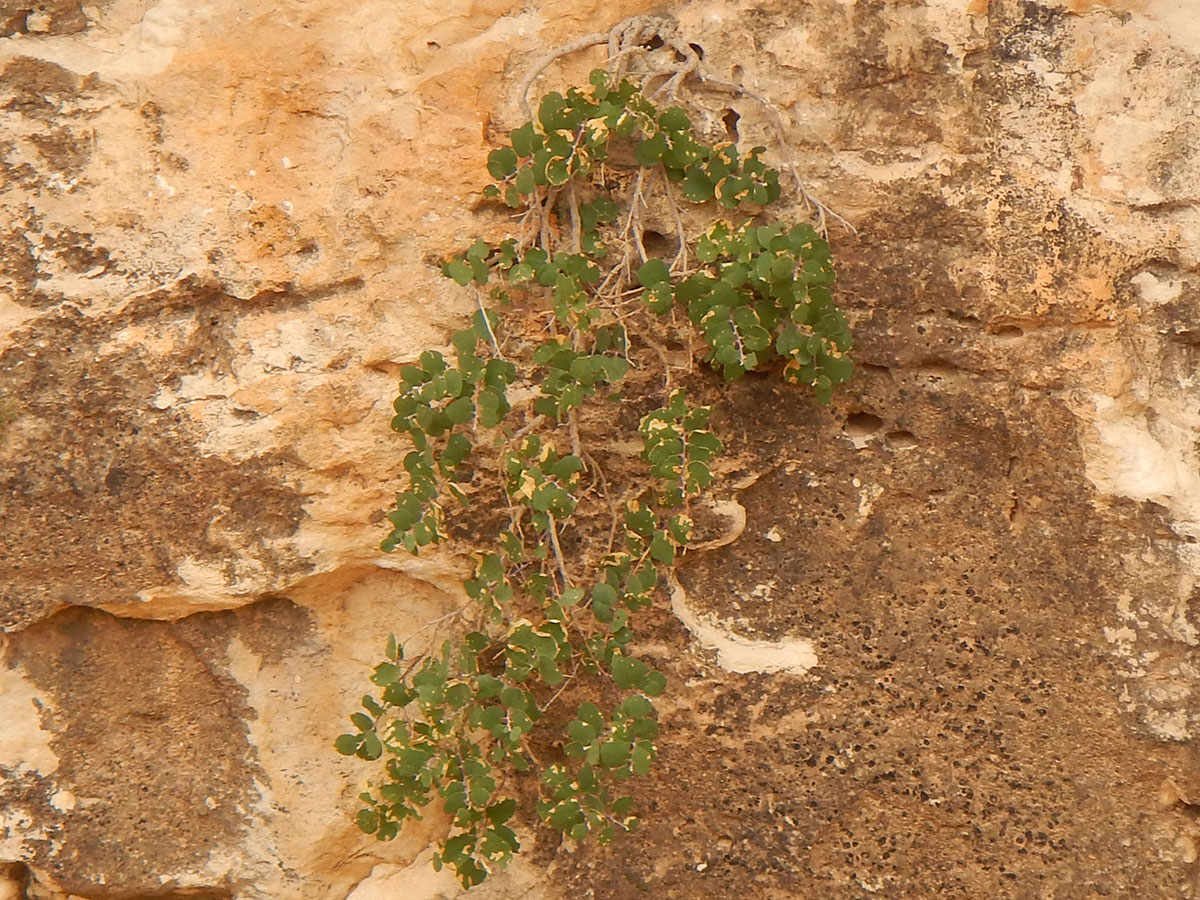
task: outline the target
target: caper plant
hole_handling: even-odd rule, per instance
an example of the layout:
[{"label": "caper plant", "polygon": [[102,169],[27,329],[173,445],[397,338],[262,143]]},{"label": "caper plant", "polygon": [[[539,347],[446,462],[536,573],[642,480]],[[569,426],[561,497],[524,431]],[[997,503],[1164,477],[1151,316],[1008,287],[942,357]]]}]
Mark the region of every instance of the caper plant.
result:
[{"label": "caper plant", "polygon": [[[505,864],[521,845],[514,826],[521,797],[544,823],[577,841],[594,834],[602,843],[637,824],[629,779],[648,774],[657,753],[658,724],[653,699],[666,689],[666,678],[636,654],[636,622],[692,534],[691,503],[710,486],[722,443],[709,428],[710,408],[689,403],[686,391],[673,383],[665,352],[652,335],[697,336],[704,359],[730,381],[756,370],[778,369],[786,381],[809,386],[823,403],[852,372],[848,326],[832,299],[833,272],[828,244],[812,226],[771,221],[763,211],[781,197],[779,174],[762,161],[763,148],[704,143],[681,106],[660,110],[631,82],[596,70],[585,87],[542,97],[535,119],[514,130],[488,158],[488,201],[515,212],[516,234],[494,243],[480,240],[442,265],[444,275],[477,293],[478,307],[470,326],[452,335],[452,354],[430,349],[404,368],[392,426],[410,446],[383,550],[414,553],[449,540],[468,541],[477,552],[454,637],[410,658],[393,636],[348,731],[335,741],[339,752],[381,762],[362,799],[358,827],[386,841],[433,802],[451,818],[451,831],[434,854],[434,867],[450,866],[467,888]],[[654,408],[635,418],[641,469],[616,476],[621,461],[600,463],[623,409],[648,400]],[[675,244],[664,256],[647,251],[643,222],[655,203],[674,224]]]}]

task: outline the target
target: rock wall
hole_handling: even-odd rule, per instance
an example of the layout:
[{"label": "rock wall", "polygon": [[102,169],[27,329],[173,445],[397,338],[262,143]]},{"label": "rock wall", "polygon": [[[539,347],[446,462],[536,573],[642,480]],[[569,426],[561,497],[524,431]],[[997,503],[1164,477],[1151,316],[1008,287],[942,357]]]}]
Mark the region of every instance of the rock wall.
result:
[{"label": "rock wall", "polygon": [[[668,675],[660,764],[644,789],[647,827],[605,849],[547,842],[476,896],[673,897],[1194,897],[1197,892],[1200,696],[1200,418],[1196,369],[1200,316],[1200,17],[1180,0],[697,0],[654,6],[638,0],[279,3],[54,0],[0,4],[0,629],[0,899],[454,897],[454,881],[427,869],[428,844],[446,825],[432,817],[391,845],[362,838],[349,819],[365,769],[330,752],[386,634],[449,608],[461,560],[387,557],[376,550],[399,467],[387,412],[400,365],[459,325],[473,303],[429,263],[477,233],[473,203],[494,137],[519,122],[512,92],[529,64],[551,48],[640,12],[672,13],[716,77],[738,81],[783,109],[796,161],[815,193],[858,228],[831,233],[861,371],[828,409],[759,379],[730,388],[719,418],[727,442],[753,464],[728,504],[745,527],[739,540],[689,558],[645,648]],[[714,95],[747,140],[767,129],[754,101]],[[579,78],[599,59],[584,52],[550,67],[540,85]]]}]

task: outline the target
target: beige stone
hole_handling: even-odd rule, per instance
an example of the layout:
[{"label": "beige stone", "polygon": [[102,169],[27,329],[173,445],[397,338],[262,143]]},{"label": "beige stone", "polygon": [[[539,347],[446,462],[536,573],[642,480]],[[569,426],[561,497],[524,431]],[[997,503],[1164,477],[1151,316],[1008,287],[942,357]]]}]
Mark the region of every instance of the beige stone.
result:
[{"label": "beige stone", "polygon": [[[738,514],[738,540],[715,540],[679,568],[676,600],[651,616],[644,650],[668,675],[659,768],[638,791],[648,822],[610,848],[557,846],[539,833],[529,856],[477,896],[999,897],[1190,896],[1194,892],[1198,639],[1200,496],[1195,354],[1200,318],[1199,18],[1180,0],[817,0],[807,3],[684,0],[669,9],[712,73],[770,99],[784,119],[788,149],[775,144],[772,114],[751,98],[713,91],[695,115],[701,126],[763,143],[858,230],[831,232],[861,372],[827,410],[760,379],[710,389],[729,448],[756,475],[719,499]],[[397,487],[403,448],[387,426],[399,367],[458,328],[475,304],[431,263],[504,222],[474,208],[488,150],[521,117],[513,89],[546,49],[654,9],[638,0],[463,0],[457,4],[120,0],[94,5],[55,1],[0,14],[0,395],[15,419],[0,425],[0,898],[343,898],[458,896],[456,885],[424,864],[447,823],[435,813],[390,845],[360,836],[350,819],[369,766],[331,752],[389,632],[408,634],[460,605],[467,548],[412,559],[379,553],[380,517]],[[597,47],[549,65],[534,91],[582,78],[602,57]]]}]

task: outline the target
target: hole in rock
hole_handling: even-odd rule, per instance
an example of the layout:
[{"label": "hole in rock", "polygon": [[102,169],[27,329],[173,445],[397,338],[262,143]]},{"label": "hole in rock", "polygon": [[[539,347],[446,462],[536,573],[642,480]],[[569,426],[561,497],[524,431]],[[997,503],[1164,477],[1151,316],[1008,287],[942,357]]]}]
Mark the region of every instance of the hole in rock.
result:
[{"label": "hole in rock", "polygon": [[1006,324],[993,327],[990,332],[995,336],[1001,338],[1014,339],[1024,336],[1024,330],[1018,326],[1010,324]]},{"label": "hole in rock", "polygon": [[856,362],[856,369],[863,373],[886,374],[890,374],[891,370],[889,366],[860,362]]},{"label": "hole in rock", "polygon": [[857,412],[849,415],[844,426],[844,433],[851,438],[864,438],[876,434],[882,427],[883,421],[880,417],[866,412]]},{"label": "hole in rock", "polygon": [[735,110],[728,108],[722,111],[721,119],[724,124],[726,133],[726,139],[732,142],[737,143],[739,139],[738,124],[740,116]]},{"label": "hole in rock", "polygon": [[731,70],[731,80],[739,83],[744,73],[743,67],[739,65],[734,65]]},{"label": "hole in rock", "polygon": [[664,46],[664,42],[658,35],[654,35],[650,40],[643,43],[642,47],[649,50],[655,50]]},{"label": "hole in rock", "polygon": [[677,248],[674,239],[655,230],[646,230],[642,236],[642,242],[648,256],[662,258],[675,253]]},{"label": "hole in rock", "polygon": [[886,440],[895,447],[899,449],[909,449],[917,447],[919,442],[911,432],[904,430],[889,431],[885,435]]},{"label": "hole in rock", "polygon": [[427,48],[433,50],[440,50],[441,46],[438,42],[434,41],[427,41]]},{"label": "hole in rock", "polygon": [[699,59],[702,60],[705,58],[705,51],[703,47],[697,43],[690,43],[689,46],[696,54]]}]

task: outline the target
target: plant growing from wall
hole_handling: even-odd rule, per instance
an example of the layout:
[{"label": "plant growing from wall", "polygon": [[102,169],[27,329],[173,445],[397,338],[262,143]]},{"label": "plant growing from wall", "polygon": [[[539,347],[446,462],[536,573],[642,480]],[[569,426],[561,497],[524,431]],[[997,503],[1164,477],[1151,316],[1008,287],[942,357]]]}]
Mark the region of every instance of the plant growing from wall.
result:
[{"label": "plant growing from wall", "polygon": [[[594,835],[604,843],[638,822],[629,780],[647,773],[655,760],[658,726],[653,699],[665,691],[666,678],[636,654],[636,623],[694,531],[690,504],[709,487],[722,444],[709,428],[710,408],[692,403],[672,373],[690,365],[693,336],[705,361],[730,381],[753,371],[778,370],[787,382],[810,387],[822,403],[852,372],[848,327],[831,294],[834,277],[828,244],[813,226],[770,221],[764,210],[781,197],[779,174],[761,159],[765,148],[705,143],[682,106],[658,109],[635,83],[598,69],[584,88],[544,95],[533,118],[488,157],[488,199],[516,213],[516,234],[496,242],[480,240],[442,265],[443,274],[476,293],[479,305],[470,327],[453,335],[449,354],[432,348],[404,368],[392,426],[410,444],[384,550],[413,553],[450,540],[478,549],[463,608],[437,624],[457,634],[413,657],[393,636],[338,752],[380,762],[356,818],[362,830],[386,841],[433,802],[452,818],[452,831],[434,855],[434,866],[452,868],[465,887],[477,884],[519,850],[516,818],[523,781],[537,787],[536,816],[576,841]],[[638,443],[637,467],[609,445],[624,419]],[[647,219],[670,221],[675,236],[666,249],[647,245]]]}]

